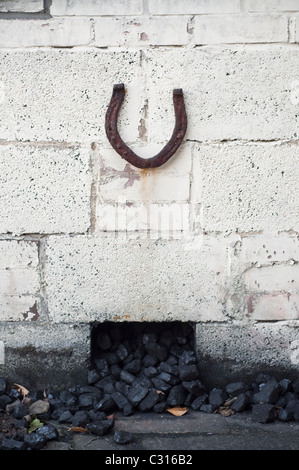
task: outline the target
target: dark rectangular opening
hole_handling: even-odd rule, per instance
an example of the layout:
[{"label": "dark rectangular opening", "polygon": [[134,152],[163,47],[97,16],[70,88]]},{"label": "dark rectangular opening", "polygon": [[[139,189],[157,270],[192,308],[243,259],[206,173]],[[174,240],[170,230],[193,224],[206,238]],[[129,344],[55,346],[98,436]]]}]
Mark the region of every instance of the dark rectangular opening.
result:
[{"label": "dark rectangular opening", "polygon": [[[199,394],[203,394],[203,387],[200,381],[195,350],[195,327],[191,322],[115,322],[93,323],[91,330],[91,367],[89,383],[93,381],[104,393],[102,410],[107,412],[106,405],[111,407],[110,412],[115,406],[127,415],[131,414],[137,410],[142,411],[147,411],[151,410],[161,412],[172,406],[188,406]],[[101,410],[101,405],[97,408]]]},{"label": "dark rectangular opening", "polygon": [[[94,363],[94,359],[106,356],[108,352],[115,352],[121,343],[126,345],[131,354],[136,355],[138,350],[146,350],[153,347],[145,345],[148,343],[156,343],[161,346],[165,347],[174,351],[176,347],[181,349],[176,350],[178,355],[181,350],[194,350],[195,342],[195,328],[193,324],[189,322],[183,322],[175,321],[173,322],[115,322],[93,323],[91,331],[91,362]],[[142,344],[145,347],[141,348]]]}]

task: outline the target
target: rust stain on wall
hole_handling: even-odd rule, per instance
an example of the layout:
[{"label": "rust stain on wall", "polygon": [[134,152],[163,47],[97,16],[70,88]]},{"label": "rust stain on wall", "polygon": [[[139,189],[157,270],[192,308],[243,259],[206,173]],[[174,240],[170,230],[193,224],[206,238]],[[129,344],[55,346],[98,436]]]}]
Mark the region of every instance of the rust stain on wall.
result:
[{"label": "rust stain on wall", "polygon": [[132,186],[133,186],[134,182],[140,180],[140,176],[139,172],[134,169],[130,164],[126,164],[125,169],[124,167],[124,172],[120,174],[120,177],[123,178],[127,178],[127,182],[125,183],[124,188],[126,188]]},{"label": "rust stain on wall", "polygon": [[126,314],[122,316],[117,315],[119,316],[114,316],[113,318],[115,321],[120,320],[127,320],[131,318],[132,317],[128,314]]}]

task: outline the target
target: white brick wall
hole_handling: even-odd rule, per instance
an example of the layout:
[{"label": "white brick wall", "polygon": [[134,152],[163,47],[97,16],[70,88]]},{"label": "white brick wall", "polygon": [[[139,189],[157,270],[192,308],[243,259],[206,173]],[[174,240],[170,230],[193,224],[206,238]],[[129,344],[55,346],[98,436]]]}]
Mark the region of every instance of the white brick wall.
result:
[{"label": "white brick wall", "polygon": [[187,45],[189,40],[188,27],[189,16],[183,15],[182,16],[136,17],[131,17],[127,16],[121,17],[95,17],[95,40],[94,44],[99,47],[118,46],[130,47],[139,45],[139,47],[153,45]]},{"label": "white brick wall", "polygon": [[[139,68],[139,54],[135,51],[125,51],[121,56],[113,51],[91,50],[73,50],[53,48],[49,50],[42,49],[32,50],[13,50],[0,52],[1,70],[1,76],[3,91],[1,110],[0,134],[2,139],[9,141],[19,140],[24,141],[59,141],[69,143],[85,143],[89,145],[93,141],[107,142],[104,130],[105,113],[112,93],[113,84],[118,83],[125,79],[127,85],[133,87],[133,99],[140,99],[139,89],[135,87],[138,82]],[[138,131],[139,117],[135,112],[137,106],[135,102],[131,102],[132,109],[126,108],[131,118],[134,108],[134,115],[133,119],[126,118],[124,125],[126,132],[124,138],[132,137],[127,133],[135,125],[134,130]],[[126,125],[130,121],[129,130]]]},{"label": "white brick wall", "polygon": [[59,15],[67,15],[71,16],[76,15],[83,15],[87,16],[100,15],[108,16],[119,15],[137,15],[142,13],[143,9],[143,0],[132,0],[128,1],[120,0],[86,0],[83,2],[79,0],[73,0],[72,2],[57,0],[52,0],[50,9],[50,13],[54,16]]},{"label": "white brick wall", "polygon": [[202,2],[195,0],[188,0],[184,1],[176,0],[166,0],[162,1],[158,0],[149,0],[149,9],[152,14],[170,15],[177,14],[196,14],[219,13],[236,13],[240,11],[240,0],[206,0]]},{"label": "white brick wall", "polygon": [[71,47],[85,45],[100,47],[146,47],[150,45],[188,45],[246,43],[279,43],[298,42],[296,23],[298,24],[298,5],[296,0],[286,1],[254,1],[242,2],[238,0],[212,0],[201,2],[194,0],[178,1],[162,0],[131,0],[126,2],[122,0],[76,1],[52,0],[47,13],[47,4],[39,0],[23,1],[0,1],[0,12],[17,15],[8,20],[3,15],[0,19],[0,47],[54,47]]},{"label": "white brick wall", "polygon": [[271,265],[276,262],[290,262],[299,260],[299,239],[297,233],[281,232],[276,234],[266,233],[245,237],[242,242],[242,258],[245,263],[250,263],[254,262],[260,265]]},{"label": "white brick wall", "polygon": [[89,162],[89,151],[78,148],[68,148],[41,146],[19,145],[0,145],[0,189],[1,193],[0,208],[0,232],[17,234],[32,233],[46,234],[61,232],[74,233],[88,230],[90,223],[90,185]]},{"label": "white brick wall", "polygon": [[91,24],[89,18],[62,18],[45,20],[35,19],[15,19],[11,21],[0,19],[0,47],[5,48],[12,48],[41,46],[62,47],[69,47],[87,45],[91,42]]},{"label": "white brick wall", "polygon": [[155,141],[166,135],[170,135],[173,128],[173,112],[170,101],[170,94],[173,88],[184,88],[189,121],[186,138],[194,141],[246,140],[296,139],[298,135],[298,102],[294,100],[293,84],[297,81],[297,48],[288,46],[242,45],[227,47],[218,46],[192,49],[188,48],[157,48],[144,51],[147,82],[147,94],[149,102],[148,119],[148,139]]},{"label": "white brick wall", "polygon": [[0,12],[21,13],[35,13],[43,11],[44,7],[44,3],[43,0],[1,0],[0,5]]},{"label": "white brick wall", "polygon": [[198,146],[196,157],[199,168],[193,176],[193,186],[202,188],[201,194],[198,200],[202,205],[202,227],[208,231],[226,231],[249,232],[253,230],[272,231],[274,232],[293,229],[298,231],[299,211],[299,205],[298,194],[294,189],[299,176],[299,165],[297,164],[298,148],[297,143],[292,144],[261,143],[239,144],[235,143],[219,144]]},{"label": "white brick wall", "polygon": [[298,320],[298,306],[299,298],[298,294],[292,294],[283,292],[281,293],[257,294],[248,295],[246,299],[247,305],[247,314],[253,319],[259,321],[268,321],[291,320]]},{"label": "white brick wall", "polygon": [[298,317],[298,302],[299,298],[298,271],[299,250],[298,235],[293,232],[282,232],[278,234],[262,233],[244,237],[242,243],[242,269],[244,273],[244,285],[245,289],[244,300],[244,307],[247,314],[253,319],[261,321],[296,320]]},{"label": "white brick wall", "polygon": [[292,46],[266,47],[214,47],[210,49],[160,48],[141,52],[129,49],[120,54],[110,50],[55,49],[0,51],[2,97],[0,129],[1,138],[9,141],[18,140],[80,142],[100,142],[107,147],[108,143],[104,129],[105,114],[112,92],[113,84],[126,82],[127,94],[119,119],[121,136],[134,146],[140,138],[139,128],[144,104],[148,101],[146,123],[147,143],[153,145],[164,144],[171,136],[174,124],[172,97],[172,88],[183,88],[189,119],[186,139],[198,141],[213,140],[246,140],[296,139],[298,131],[298,101],[296,97],[297,69],[297,51]]},{"label": "white brick wall", "polygon": [[78,236],[76,237],[51,237],[46,246],[47,258],[45,278],[49,295],[49,315],[53,322],[83,322],[108,320],[131,321],[179,320],[206,321],[210,320],[223,321],[225,318],[221,301],[223,288],[226,276],[226,241],[216,237],[205,237],[200,244],[178,240],[129,240],[112,237],[94,237]]},{"label": "white brick wall", "polygon": [[253,268],[245,273],[245,285],[247,289],[256,291],[257,292],[282,291],[295,292],[299,290],[299,276],[298,278],[299,269],[298,265],[274,265],[270,266],[266,266],[259,268]]},{"label": "white brick wall", "polygon": [[[277,350],[282,350],[280,366],[296,368],[295,330],[299,326],[298,241],[299,200],[297,188],[299,178],[298,133],[299,80],[298,73],[299,5],[297,0],[183,0],[89,0],[85,2],[61,0],[50,1],[0,1],[0,344],[3,351],[10,342],[11,325],[23,331],[22,344],[31,343],[32,330],[58,324],[83,325],[102,320],[189,320],[198,324],[198,344],[210,351],[211,357],[238,361],[238,357],[250,357],[251,365],[269,360],[276,364]],[[105,133],[105,116],[114,84],[125,83],[126,95],[118,120],[120,133],[125,142],[143,158],[154,156],[168,141],[174,128],[173,88],[183,88],[188,120],[188,128],[183,144],[167,164],[157,169],[140,170],[128,164],[111,147]],[[204,338],[208,331],[212,334],[209,341]]]},{"label": "white brick wall", "polygon": [[251,12],[288,12],[298,11],[298,2],[295,0],[274,0],[268,1],[253,0],[249,0],[248,9]]},{"label": "white brick wall", "polygon": [[224,23],[222,15],[211,15],[209,16],[196,16],[194,26],[194,40],[195,44],[247,43],[262,43],[266,42],[271,43],[288,42],[288,19],[284,16],[276,16],[254,15],[250,16],[246,15],[237,15],[227,16]]}]

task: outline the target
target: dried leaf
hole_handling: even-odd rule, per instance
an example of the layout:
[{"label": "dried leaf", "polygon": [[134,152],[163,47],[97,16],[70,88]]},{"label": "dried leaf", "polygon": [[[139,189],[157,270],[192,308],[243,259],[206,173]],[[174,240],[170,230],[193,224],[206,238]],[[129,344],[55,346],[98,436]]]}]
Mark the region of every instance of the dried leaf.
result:
[{"label": "dried leaf", "polygon": [[186,407],[175,406],[177,407],[169,408],[168,407],[167,411],[176,416],[181,416],[185,414],[188,410],[188,408]]},{"label": "dried leaf", "polygon": [[227,400],[227,401],[223,403],[223,406],[226,407],[231,406],[237,399],[237,397],[234,397]]},{"label": "dried leaf", "polygon": [[115,414],[111,414],[111,415],[105,417],[105,419],[115,419],[116,418]]},{"label": "dried leaf", "polygon": [[22,397],[25,398],[29,393],[29,391],[24,387],[18,384],[14,384],[13,383],[12,388],[17,389],[18,392],[21,393]]},{"label": "dried leaf", "polygon": [[215,410],[215,413],[218,413],[222,415],[223,416],[229,416],[235,413],[236,412],[229,407],[230,406],[225,406],[225,403],[224,405],[219,408],[220,409]]},{"label": "dried leaf", "polygon": [[235,413],[231,408],[222,408],[224,409],[219,409],[218,412],[223,416],[229,416]]},{"label": "dried leaf", "polygon": [[233,410],[230,408],[233,403],[237,400],[237,397],[233,397],[224,402],[223,404],[219,409],[215,410],[215,413],[218,413],[222,415],[223,416],[229,416],[235,413],[234,410]]},{"label": "dried leaf", "polygon": [[88,432],[86,428],[71,426],[73,427],[69,428],[69,431],[77,432],[81,432],[84,433]]},{"label": "dried leaf", "polygon": [[158,390],[156,390],[157,394],[161,394],[164,395],[166,394],[162,391]]}]

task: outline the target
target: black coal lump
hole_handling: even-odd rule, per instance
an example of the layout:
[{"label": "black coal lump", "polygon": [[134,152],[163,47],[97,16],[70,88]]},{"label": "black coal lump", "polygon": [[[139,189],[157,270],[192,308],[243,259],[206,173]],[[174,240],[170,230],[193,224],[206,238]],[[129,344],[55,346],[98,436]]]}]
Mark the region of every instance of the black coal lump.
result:
[{"label": "black coal lump", "polygon": [[167,403],[171,406],[179,406],[183,405],[186,399],[188,393],[184,387],[180,384],[172,387],[167,398]]},{"label": "black coal lump", "polygon": [[272,404],[256,404],[252,406],[252,419],[260,423],[269,423],[274,421],[276,416],[275,408]]},{"label": "black coal lump", "polygon": [[221,406],[229,397],[228,393],[223,389],[215,387],[210,391],[208,401],[210,402],[208,403],[217,407]]}]

